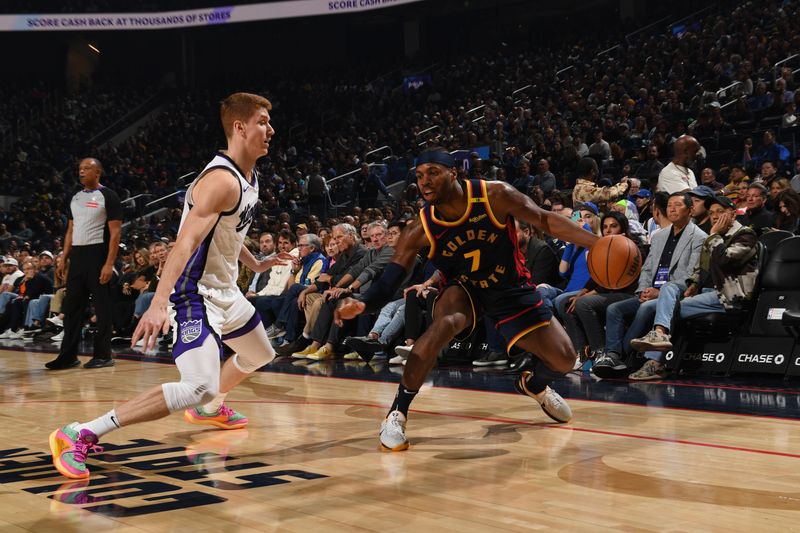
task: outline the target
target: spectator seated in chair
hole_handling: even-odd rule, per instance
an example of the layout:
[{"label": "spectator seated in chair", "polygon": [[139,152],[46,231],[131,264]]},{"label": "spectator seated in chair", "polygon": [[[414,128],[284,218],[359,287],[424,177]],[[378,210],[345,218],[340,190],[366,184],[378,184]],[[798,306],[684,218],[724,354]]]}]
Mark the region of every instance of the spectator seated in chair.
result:
[{"label": "spectator seated in chair", "polygon": [[[606,345],[604,351],[597,355],[592,371],[595,376],[602,378],[618,377],[627,373],[627,364],[623,361],[630,345],[630,340],[644,334],[651,326],[655,317],[660,290],[671,281],[685,289],[685,280],[689,278],[699,259],[701,249],[707,235],[691,221],[692,200],[687,193],[678,192],[670,195],[667,206],[667,216],[672,225],[659,230],[653,235],[649,254],[642,268],[636,295],[610,305],[606,310]],[[626,322],[632,319],[631,325],[626,328]],[[665,320],[672,319],[670,314]]]},{"label": "spectator seated in chair", "polygon": [[712,221],[711,234],[704,242],[699,261],[692,275],[686,282],[687,289],[680,284],[671,282],[662,287],[657,302],[656,318],[653,330],[643,337],[631,340],[631,348],[645,353],[646,362],[643,367],[629,376],[630,380],[651,380],[664,378],[666,371],[661,359],[664,352],[672,348],[669,317],[674,315],[675,307],[680,299],[680,319],[711,313],[723,313],[741,309],[752,300],[758,272],[758,238],[751,228],[743,226],[735,220],[735,207],[732,201],[724,196],[715,196],[711,201],[709,212]]}]

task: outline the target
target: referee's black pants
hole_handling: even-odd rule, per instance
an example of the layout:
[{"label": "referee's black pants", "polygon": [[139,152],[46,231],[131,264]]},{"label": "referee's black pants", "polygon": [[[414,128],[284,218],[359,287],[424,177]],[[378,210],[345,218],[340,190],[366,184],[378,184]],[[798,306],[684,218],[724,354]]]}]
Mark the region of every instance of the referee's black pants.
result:
[{"label": "referee's black pants", "polygon": [[66,293],[62,308],[64,315],[64,334],[58,358],[64,361],[76,360],[80,340],[84,314],[91,293],[97,321],[96,325],[97,331],[94,337],[94,358],[111,358],[110,344],[112,329],[112,302],[110,288],[110,283],[100,284],[100,272],[107,257],[108,247],[104,244],[82,246],[73,246],[70,255],[70,262],[66,285]]}]

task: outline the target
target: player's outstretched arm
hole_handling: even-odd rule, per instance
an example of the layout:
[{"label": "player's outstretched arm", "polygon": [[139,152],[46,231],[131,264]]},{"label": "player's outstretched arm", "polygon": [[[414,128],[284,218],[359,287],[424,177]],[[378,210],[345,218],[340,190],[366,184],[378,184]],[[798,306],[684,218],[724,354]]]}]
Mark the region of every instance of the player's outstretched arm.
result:
[{"label": "player's outstretched arm", "polygon": [[353,298],[345,298],[336,310],[334,316],[335,323],[341,326],[343,320],[351,319],[365,311],[370,312],[375,312],[388,302],[399,288],[407,273],[412,267],[419,250],[428,245],[428,239],[420,222],[415,220],[405,228],[400,237],[395,253],[379,278],[373,282],[368,291],[357,300]]},{"label": "player's outstretched arm", "polygon": [[148,310],[141,318],[131,340],[133,346],[142,337],[145,350],[153,350],[159,331],[168,331],[169,323],[167,308],[169,296],[192,254],[206,237],[219,219],[220,214],[233,208],[238,203],[241,192],[238,180],[229,172],[222,170],[210,171],[197,183],[192,192],[192,207],[178,234],[176,243],[163,268],[156,292]]},{"label": "player's outstretched arm", "polygon": [[510,185],[502,182],[489,182],[487,187],[490,203],[495,214],[500,221],[504,220],[509,214],[521,221],[527,222],[547,234],[588,249],[598,240],[597,236],[585,230],[568,218],[539,208],[531,198],[520,193]]},{"label": "player's outstretched arm", "polygon": [[261,273],[272,267],[286,265],[292,262],[299,263],[299,259],[286,252],[275,254],[267,259],[257,260],[246,246],[242,246],[238,260],[256,273]]}]

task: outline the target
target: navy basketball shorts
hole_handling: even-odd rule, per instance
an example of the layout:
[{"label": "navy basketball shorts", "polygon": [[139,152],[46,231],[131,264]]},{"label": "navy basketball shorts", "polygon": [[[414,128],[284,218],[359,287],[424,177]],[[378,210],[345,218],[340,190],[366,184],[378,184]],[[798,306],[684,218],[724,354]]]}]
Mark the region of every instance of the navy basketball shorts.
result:
[{"label": "navy basketball shorts", "polygon": [[507,351],[511,349],[519,340],[529,333],[539,328],[549,326],[552,314],[533,285],[523,285],[514,287],[496,288],[476,288],[467,283],[452,280],[448,282],[440,293],[440,297],[450,286],[457,286],[465,291],[469,299],[473,315],[472,325],[459,336],[466,337],[473,331],[479,319],[487,316],[495,323],[495,327],[507,342]]}]

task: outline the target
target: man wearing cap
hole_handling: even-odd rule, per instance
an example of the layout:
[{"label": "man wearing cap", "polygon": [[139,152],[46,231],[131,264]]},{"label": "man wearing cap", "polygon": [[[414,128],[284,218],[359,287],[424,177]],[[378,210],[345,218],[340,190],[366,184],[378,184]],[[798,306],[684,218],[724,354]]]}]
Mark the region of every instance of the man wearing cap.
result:
[{"label": "man wearing cap", "polygon": [[44,251],[39,254],[39,273],[44,276],[48,278],[52,284],[54,281],[54,257],[51,251]]},{"label": "man wearing cap", "polygon": [[651,192],[647,189],[640,189],[637,193],[633,195],[639,215],[639,221],[643,224],[652,217],[651,200]]},{"label": "man wearing cap", "polygon": [[70,261],[66,285],[66,297],[63,304],[64,322],[64,336],[58,357],[44,365],[51,370],[60,370],[78,366],[79,362],[77,358],[84,313],[91,295],[97,320],[92,359],[85,364],[85,368],[99,368],[114,365],[110,344],[112,328],[112,303],[109,283],[114,273],[113,268],[119,248],[122,213],[121,203],[116,193],[100,184],[103,168],[98,159],[86,158],[79,163],[79,176],[83,189],[72,197],[68,212],[69,220],[64,240],[63,257],[65,261],[58,266],[61,272],[66,266],[66,261]]},{"label": "man wearing cap", "polygon": [[692,190],[689,194],[691,196],[693,204],[692,211],[692,218],[694,223],[701,229],[708,234],[711,228],[712,223],[709,215],[708,208],[711,199],[715,197],[715,192],[709,187],[705,185],[700,185]]},{"label": "man wearing cap", "polygon": [[10,256],[6,256],[2,258],[2,272],[3,274],[2,285],[0,285],[0,293],[6,292],[13,288],[17,279],[23,276],[24,274],[18,267],[18,261],[14,258]]},{"label": "man wearing cap", "polygon": [[18,261],[12,257],[8,256],[3,259],[2,267],[3,279],[0,288],[0,314],[4,313],[8,302],[18,297],[14,290],[20,278],[24,277],[24,272],[18,268]]},{"label": "man wearing cap", "polygon": [[680,299],[680,319],[711,313],[722,313],[740,309],[753,298],[756,279],[758,274],[757,234],[752,230],[736,221],[734,203],[725,196],[713,196],[710,200],[709,212],[712,223],[709,237],[704,241],[699,261],[692,274],[686,281],[686,289],[681,285],[671,282],[662,287],[658,298],[656,318],[653,330],[643,337],[631,340],[631,347],[644,353],[647,361],[641,369],[628,377],[633,380],[647,380],[660,379],[666,375],[662,359],[662,353],[672,348],[669,332],[672,321],[666,318],[674,315],[675,306]]}]

